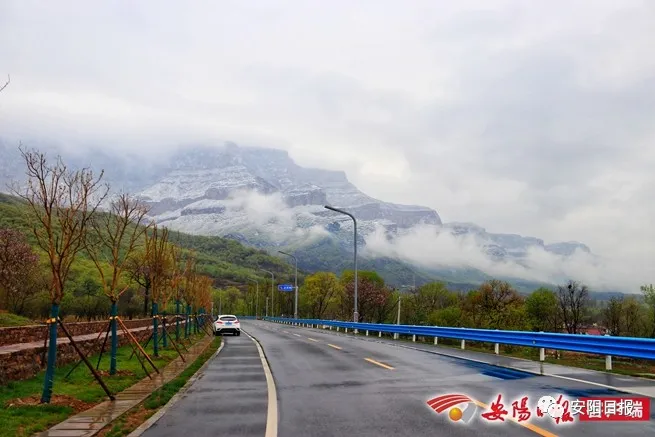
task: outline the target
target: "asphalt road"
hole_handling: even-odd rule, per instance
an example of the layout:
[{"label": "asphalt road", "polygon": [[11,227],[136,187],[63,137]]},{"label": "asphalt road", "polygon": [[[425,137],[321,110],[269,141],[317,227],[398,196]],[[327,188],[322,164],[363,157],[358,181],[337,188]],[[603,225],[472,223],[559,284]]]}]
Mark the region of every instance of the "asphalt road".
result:
[{"label": "asphalt road", "polygon": [[[571,398],[590,396],[616,397],[624,394],[580,382],[520,372],[399,346],[370,337],[366,338],[341,335],[334,332],[255,321],[242,321],[242,328],[261,343],[275,381],[278,413],[278,437],[371,436],[441,436],[445,437],[482,436],[639,436],[655,434],[655,412],[650,422],[588,423],[555,424],[550,417],[532,418],[530,422],[488,422],[480,416],[500,393],[511,418],[513,400],[528,396],[531,412],[540,396],[562,394]],[[267,405],[267,391],[263,365],[259,360],[254,342],[245,335],[225,338],[225,348],[180,401],[146,432],[147,436],[179,436],[185,433],[197,436],[264,436]],[[439,415],[426,404],[429,399],[449,393],[467,394],[478,406],[470,423],[452,422],[444,412]]]}]

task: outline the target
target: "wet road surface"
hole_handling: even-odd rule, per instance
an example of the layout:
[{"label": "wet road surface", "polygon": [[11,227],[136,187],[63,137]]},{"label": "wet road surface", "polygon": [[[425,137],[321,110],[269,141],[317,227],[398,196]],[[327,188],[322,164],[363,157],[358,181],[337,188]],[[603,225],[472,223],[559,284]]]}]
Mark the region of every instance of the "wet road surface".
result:
[{"label": "wet road surface", "polygon": [[[603,396],[608,397],[627,396],[616,391],[571,380],[532,374],[398,346],[389,341],[341,335],[334,332],[258,321],[243,321],[242,329],[260,341],[274,377],[278,402],[278,437],[297,437],[361,436],[365,437],[394,436],[492,437],[509,436],[639,436],[655,434],[655,421],[629,423],[582,423],[577,420],[570,424],[557,424],[549,417],[536,418],[533,412],[529,422],[516,423],[509,419],[513,414],[512,401],[528,396],[531,412],[540,396],[562,394],[570,398]],[[225,338],[225,349],[214,359],[181,401],[171,408],[145,435],[150,436],[210,435],[215,436],[265,436],[267,390],[264,370],[254,342],[246,335]],[[452,422],[445,412],[438,414],[427,405],[428,399],[451,393],[464,394],[472,399],[464,413],[474,413],[468,423]],[[502,394],[502,401],[508,413],[504,422],[489,422],[481,417],[498,395]]]}]

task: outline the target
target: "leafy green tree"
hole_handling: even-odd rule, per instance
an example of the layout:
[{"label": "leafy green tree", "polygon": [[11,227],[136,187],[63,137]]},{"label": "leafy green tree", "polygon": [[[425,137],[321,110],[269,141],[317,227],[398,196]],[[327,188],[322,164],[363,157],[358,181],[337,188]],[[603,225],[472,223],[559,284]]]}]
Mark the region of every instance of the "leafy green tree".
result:
[{"label": "leafy green tree", "polygon": [[647,285],[640,286],[641,291],[644,295],[644,299],[650,310],[651,325],[650,332],[650,337],[655,338],[655,287],[652,283]]},{"label": "leafy green tree", "polygon": [[603,311],[603,321],[609,332],[609,334],[616,336],[621,336],[624,325],[623,307],[624,305],[623,298],[612,296]]},{"label": "leafy green tree", "polygon": [[623,328],[622,329],[624,335],[634,337],[645,336],[649,336],[649,319],[648,308],[637,300],[633,295],[624,299],[622,303]]},{"label": "leafy green tree", "polygon": [[532,330],[539,331],[557,331],[559,327],[559,311],[557,297],[552,290],[543,287],[536,290],[527,297],[525,301],[526,312],[528,317],[528,321]]},{"label": "leafy green tree", "polygon": [[495,280],[491,280],[482,284],[479,289],[471,292],[467,295],[463,303],[463,311],[469,320],[473,322],[474,326],[478,328],[499,329],[519,329],[525,326],[525,312],[518,310],[523,308],[524,303],[523,299],[511,285],[505,281]]},{"label": "leafy green tree", "polygon": [[308,308],[310,318],[322,319],[330,308],[336,306],[343,297],[344,287],[335,274],[330,272],[317,272],[307,277],[301,289],[301,293]]},{"label": "leafy green tree", "polygon": [[403,323],[412,324],[423,324],[430,321],[432,314],[447,307],[453,306],[457,305],[458,301],[456,293],[449,291],[444,283],[438,282],[434,282],[423,285],[416,290],[405,294],[406,298],[402,301],[401,308]]},{"label": "leafy green tree", "polygon": [[444,308],[434,311],[430,314],[428,320],[428,324],[433,326],[452,327],[463,327],[462,318],[462,309],[458,306],[449,306]]}]

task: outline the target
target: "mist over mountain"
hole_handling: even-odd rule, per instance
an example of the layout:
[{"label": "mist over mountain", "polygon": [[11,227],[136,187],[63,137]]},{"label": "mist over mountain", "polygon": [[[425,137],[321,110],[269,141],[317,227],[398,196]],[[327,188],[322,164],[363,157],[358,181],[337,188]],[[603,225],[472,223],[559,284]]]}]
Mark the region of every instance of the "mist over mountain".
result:
[{"label": "mist over mountain", "polygon": [[[340,271],[352,267],[353,224],[350,218],[325,209],[329,205],[347,210],[357,218],[361,268],[374,268],[395,286],[438,279],[454,284],[476,284],[492,277],[507,279],[523,288],[556,283],[570,278],[580,280],[599,290],[631,290],[608,272],[599,256],[594,255],[586,245],[576,241],[547,243],[537,237],[492,233],[473,223],[443,223],[437,211],[425,206],[395,204],[372,198],[350,183],[344,172],[302,167],[296,164],[286,151],[259,147],[243,147],[228,142],[221,146],[182,146],[174,153],[149,159],[138,156],[112,155],[95,151],[73,154],[40,144],[29,143],[26,147],[39,147],[53,155],[60,152],[71,165],[104,169],[107,180],[115,190],[124,190],[136,194],[151,206],[151,218],[169,228],[193,234],[226,236],[247,244],[272,251],[287,250],[297,254],[300,268]],[[22,178],[22,164],[16,145],[0,141],[0,184]]]}]

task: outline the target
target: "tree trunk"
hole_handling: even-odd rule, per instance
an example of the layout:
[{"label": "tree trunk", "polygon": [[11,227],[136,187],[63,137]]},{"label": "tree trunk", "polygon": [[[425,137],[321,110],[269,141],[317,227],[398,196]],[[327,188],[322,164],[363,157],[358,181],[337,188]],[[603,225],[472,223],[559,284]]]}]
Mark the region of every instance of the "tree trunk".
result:
[{"label": "tree trunk", "polygon": [[111,341],[110,364],[110,375],[116,374],[117,370],[117,350],[118,346],[117,327],[117,302],[112,300],[111,311]]},{"label": "tree trunk", "polygon": [[47,367],[45,377],[43,390],[41,399],[41,403],[49,403],[51,399],[53,387],[55,367],[57,347],[57,325],[56,320],[59,315],[59,306],[57,303],[53,303],[51,307],[51,318],[54,322],[51,319],[49,326],[49,341],[48,348]]},{"label": "tree trunk", "polygon": [[180,314],[180,301],[176,299],[176,342],[179,342],[180,338],[180,322],[179,318]]},{"label": "tree trunk", "polygon": [[159,352],[158,346],[159,340],[158,332],[159,324],[158,317],[157,319],[158,313],[158,304],[155,302],[152,303],[153,331],[153,345],[154,351],[153,355],[157,357],[159,356],[158,352]]}]

